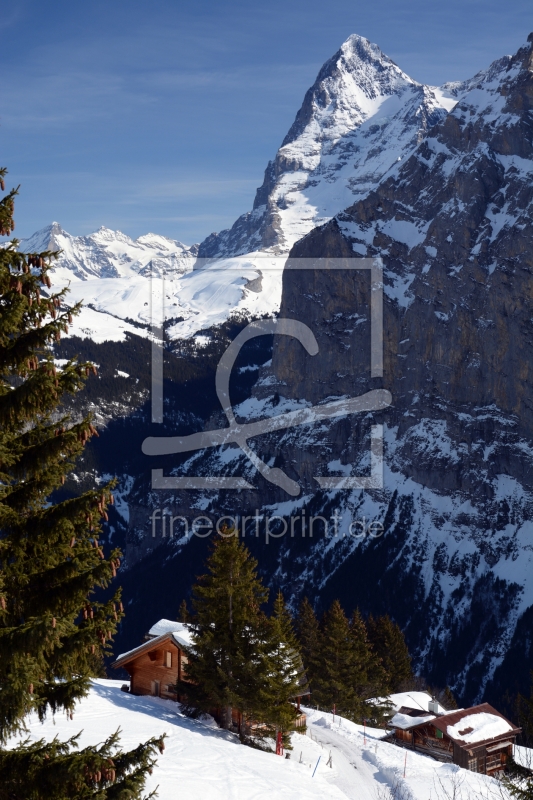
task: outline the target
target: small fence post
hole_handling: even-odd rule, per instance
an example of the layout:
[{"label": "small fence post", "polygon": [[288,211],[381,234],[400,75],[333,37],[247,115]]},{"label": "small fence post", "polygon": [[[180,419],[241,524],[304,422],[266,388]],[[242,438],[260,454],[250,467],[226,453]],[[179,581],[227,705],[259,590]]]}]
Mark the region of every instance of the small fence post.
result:
[{"label": "small fence post", "polygon": [[314,775],[317,769],[319,763],[321,759],[321,756],[319,756],[319,757],[316,764],[315,768],[312,774],[312,777],[314,777]]}]

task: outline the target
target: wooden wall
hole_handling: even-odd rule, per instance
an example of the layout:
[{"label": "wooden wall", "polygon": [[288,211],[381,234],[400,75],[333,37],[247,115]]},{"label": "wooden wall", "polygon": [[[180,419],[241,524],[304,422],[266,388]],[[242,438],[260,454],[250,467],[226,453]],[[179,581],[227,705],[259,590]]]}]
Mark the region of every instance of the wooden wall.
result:
[{"label": "wooden wall", "polygon": [[[133,695],[154,695],[153,681],[158,681],[160,687],[159,696],[169,699],[177,699],[175,692],[167,687],[177,684],[179,676],[180,649],[171,640],[162,644],[160,648],[141,654],[133,661],[124,666],[130,674],[131,680],[130,690]],[[171,652],[171,667],[166,666],[166,654]]]}]

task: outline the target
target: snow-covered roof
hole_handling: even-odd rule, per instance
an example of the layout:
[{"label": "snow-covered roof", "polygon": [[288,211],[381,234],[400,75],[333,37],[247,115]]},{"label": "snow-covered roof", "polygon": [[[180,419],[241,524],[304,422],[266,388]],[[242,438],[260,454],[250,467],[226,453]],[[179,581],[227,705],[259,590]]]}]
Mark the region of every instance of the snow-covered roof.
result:
[{"label": "snow-covered roof", "polygon": [[193,644],[192,639],[192,634],[190,630],[184,627],[182,631],[176,632],[177,631],[172,632],[172,637],[175,642],[181,647],[188,649],[192,648]]},{"label": "snow-covered roof", "polygon": [[[417,718],[405,713],[397,713],[390,723],[395,727],[402,728],[409,728],[429,722],[462,747],[467,747],[472,745],[490,741],[512,733],[516,735],[521,729],[518,729],[489,704],[484,703],[470,708],[457,710],[441,715],[427,715]],[[407,710],[402,708],[402,712]]]},{"label": "snow-covered roof", "polygon": [[409,728],[435,719],[435,716],[428,713],[424,715],[421,711],[421,716],[413,716],[398,712],[397,712],[391,720],[389,724],[393,727],[405,730]]},{"label": "snow-covered roof", "polygon": [[[403,707],[411,708],[415,710],[419,709],[423,712],[429,712],[429,704],[432,700],[430,693],[419,691],[411,691],[392,694],[388,698],[394,706],[394,710],[397,712]],[[447,713],[447,711],[439,702],[438,707],[438,713]]]},{"label": "snow-covered roof", "polygon": [[[161,620],[150,629],[148,634],[150,638],[137,647],[123,653],[118,656],[112,666],[121,666],[123,662],[131,660],[132,656],[151,650],[156,646],[163,642],[171,640],[178,646],[183,649],[190,649],[192,646],[192,636],[191,632],[186,624],[174,621],[166,620]],[[163,632],[154,636],[154,631],[159,629]],[[165,630],[165,623],[170,626],[170,630]]]},{"label": "snow-covered roof", "polygon": [[497,714],[484,711],[468,714],[452,725],[448,725],[446,731],[449,737],[457,741],[463,742],[467,744],[477,743],[495,738],[513,731],[513,726],[506,719]]},{"label": "snow-covered roof", "polygon": [[174,632],[181,632],[184,630],[188,631],[186,624],[175,620],[161,619],[152,626],[148,632],[148,636],[155,637],[159,636],[165,633]]}]

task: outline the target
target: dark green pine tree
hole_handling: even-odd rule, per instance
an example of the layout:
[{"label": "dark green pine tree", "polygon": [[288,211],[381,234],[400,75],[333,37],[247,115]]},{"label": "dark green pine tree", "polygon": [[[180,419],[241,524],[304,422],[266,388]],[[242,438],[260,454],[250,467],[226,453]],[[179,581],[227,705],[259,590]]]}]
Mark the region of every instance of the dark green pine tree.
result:
[{"label": "dark green pine tree", "polygon": [[374,650],[381,660],[387,676],[387,693],[399,692],[407,688],[413,679],[410,655],[402,632],[398,625],[387,615],[375,618],[370,616],[367,623],[369,638]]},{"label": "dark green pine tree", "polygon": [[224,535],[215,540],[207,564],[208,572],[199,579],[193,590],[193,607],[196,615],[192,626],[194,648],[189,652],[186,673],[187,681],[178,686],[179,693],[187,695],[189,707],[208,711],[218,710],[223,727],[230,728],[232,724],[232,708],[237,710],[245,717],[255,717],[260,711],[258,699],[267,677],[264,649],[265,635],[264,618],[260,611],[261,605],[267,601],[268,593],[257,576],[257,563],[243,544],[239,542],[237,532],[226,531]]},{"label": "dark green pine tree", "polygon": [[516,702],[516,708],[519,724],[523,731],[522,738],[524,745],[533,750],[533,670],[531,673],[531,689],[529,699],[519,693]]},{"label": "dark green pine tree", "polygon": [[458,704],[456,699],[450,687],[446,686],[443,692],[442,699],[442,704],[446,710],[450,711],[458,708]]},{"label": "dark green pine tree", "polygon": [[307,597],[305,597],[299,607],[295,623],[296,634],[298,639],[299,647],[307,677],[312,692],[313,692],[314,680],[318,663],[321,636],[320,632],[319,623],[314,611]]},{"label": "dark green pine tree", "polygon": [[[60,488],[87,441],[97,433],[89,417],[73,425],[57,412],[63,393],[76,393],[94,366],[70,361],[59,371],[55,368],[51,346],[68,328],[69,320],[80,309],[64,307],[65,291],[53,292],[48,272],[55,253],[19,254],[16,240],[0,250],[0,747],[12,736],[24,731],[26,717],[34,710],[42,720],[47,713],[62,710],[72,715],[77,701],[87,693],[91,677],[98,673],[122,613],[119,591],[105,601],[95,602],[94,591],[108,588],[119,564],[120,551],[112,550],[106,558],[99,542],[101,518],[107,519],[106,505],[112,501],[111,486],[55,503],[53,492]],[[153,740],[130,754],[117,754],[116,737],[112,737],[101,747],[75,751],[75,742],[23,745],[15,749],[0,749],[0,797],[29,800],[81,797],[139,797],[158,742]],[[0,200],[0,235],[9,236],[14,227],[13,214],[16,189]],[[6,169],[0,170],[1,191]],[[61,785],[55,783],[58,774],[64,774]],[[120,795],[121,786],[131,793]]]},{"label": "dark green pine tree", "polygon": [[353,718],[371,719],[376,723],[381,723],[391,707],[387,702],[375,702],[379,698],[383,698],[387,694],[388,682],[388,676],[383,666],[381,658],[377,655],[369,640],[367,628],[358,608],[353,612],[350,624],[350,629],[354,658],[354,664],[353,687],[355,691],[355,700],[353,708]]},{"label": "dark green pine tree", "polygon": [[282,593],[278,592],[274,605],[272,618],[266,621],[266,632],[265,637],[267,664],[267,678],[260,692],[259,698],[260,702],[259,709],[260,718],[266,721],[273,734],[282,731],[283,741],[285,749],[291,749],[290,738],[298,712],[294,702],[307,690],[307,683],[298,643],[294,631],[292,618],[284,602]]},{"label": "dark green pine tree", "polygon": [[316,669],[313,679],[312,703],[329,712],[335,706],[338,713],[351,719],[359,718],[355,711],[358,705],[358,699],[353,680],[357,675],[357,665],[353,641],[349,621],[338,600],[335,600],[322,618],[320,626],[320,643]]},{"label": "dark green pine tree", "polygon": [[191,621],[191,617],[190,613],[186,599],[183,599],[181,602],[178,610],[177,621],[184,623],[187,623]]},{"label": "dark green pine tree", "polygon": [[519,693],[516,703],[516,708],[518,715],[518,723],[522,729],[522,742],[524,746],[522,753],[521,764],[516,763],[513,758],[508,765],[508,772],[502,781],[510,796],[522,800],[533,800],[533,757],[532,753],[533,737],[533,672],[531,672],[532,684],[529,699]]}]

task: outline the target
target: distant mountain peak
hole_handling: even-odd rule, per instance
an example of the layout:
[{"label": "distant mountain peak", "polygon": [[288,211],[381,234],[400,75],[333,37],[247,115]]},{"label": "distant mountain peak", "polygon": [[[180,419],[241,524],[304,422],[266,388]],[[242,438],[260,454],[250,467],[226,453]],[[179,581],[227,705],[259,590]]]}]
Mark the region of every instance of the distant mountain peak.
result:
[{"label": "distant mountain peak", "polygon": [[19,247],[22,252],[41,252],[47,250],[61,250],[60,256],[52,269],[63,279],[68,280],[74,277],[82,281],[94,278],[119,278],[137,274],[149,274],[153,268],[159,273],[181,274],[191,269],[197,255],[197,244],[190,248],[180,242],[153,234],[147,234],[135,240],[120,231],[101,226],[97,231],[85,236],[73,236],[64,230],[59,223],[54,221],[28,238],[21,240]]},{"label": "distant mountain peak", "polygon": [[445,94],[412,79],[374,43],[357,34],[352,34],[321,68],[315,81],[306,93],[302,104],[275,158],[266,168],[263,184],[257,191],[252,211],[241,216],[230,229],[210,236],[199,246],[199,257],[209,257],[241,255],[261,249],[279,255],[285,254],[295,242],[375,187],[393,165],[410,153],[429,128],[444,117],[453,103]]}]

